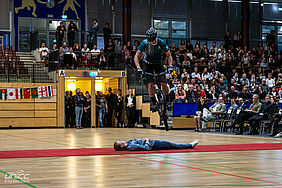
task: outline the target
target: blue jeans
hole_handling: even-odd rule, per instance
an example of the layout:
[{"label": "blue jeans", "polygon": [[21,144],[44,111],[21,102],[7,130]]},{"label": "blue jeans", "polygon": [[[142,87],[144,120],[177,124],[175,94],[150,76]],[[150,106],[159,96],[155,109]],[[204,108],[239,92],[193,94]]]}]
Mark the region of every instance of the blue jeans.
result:
[{"label": "blue jeans", "polygon": [[99,110],[99,117],[100,127],[103,127],[103,121],[105,114],[105,108],[103,108]]},{"label": "blue jeans", "polygon": [[192,145],[190,144],[177,144],[167,141],[159,140],[155,140],[153,145],[152,150],[163,150],[178,149],[187,149],[192,148]]},{"label": "blue jeans", "polygon": [[81,122],[83,113],[83,107],[75,107],[76,122],[76,126],[78,127],[81,126]]}]

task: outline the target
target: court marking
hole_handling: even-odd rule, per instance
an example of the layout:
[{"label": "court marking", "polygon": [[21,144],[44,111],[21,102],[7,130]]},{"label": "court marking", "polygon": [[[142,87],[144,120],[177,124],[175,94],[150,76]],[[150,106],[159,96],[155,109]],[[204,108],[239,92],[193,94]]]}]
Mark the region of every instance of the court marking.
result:
[{"label": "court marking", "polygon": [[[236,155],[249,157],[258,158],[264,159],[277,160],[282,160],[281,158],[274,158],[266,157],[256,156],[244,154],[233,153],[229,153],[224,151],[219,151],[217,152],[231,155]],[[271,151],[269,150],[259,150],[262,151]],[[247,151],[249,150],[244,150]]]},{"label": "court marking", "polygon": [[0,172],[11,177],[12,178],[24,184],[28,185],[28,186],[33,188],[37,188],[37,187],[30,184],[18,178],[13,176],[8,173],[1,170],[0,171]]},{"label": "court marking", "polygon": [[[282,175],[275,174],[263,172],[258,171],[250,170],[239,168],[226,166],[224,165],[220,165],[214,164],[203,162],[198,161],[194,161],[182,159],[171,157],[162,156],[154,154],[147,154],[151,156],[155,156],[159,157],[172,159],[181,161],[185,161],[195,163],[208,165],[213,166],[226,168],[239,170],[244,171],[252,172],[257,173],[268,175],[274,175],[272,176],[282,177]],[[221,162],[220,160],[219,162]]]},{"label": "court marking", "polygon": [[67,145],[69,144],[65,144],[49,141],[40,139],[36,139],[28,137],[21,136],[5,133],[0,133],[0,134],[13,137],[22,138],[28,140],[30,140],[44,142],[53,144],[65,146],[78,148],[79,149],[83,149],[82,147]]},{"label": "court marking", "polygon": [[261,182],[273,184],[278,185],[282,185],[281,183],[274,182],[270,181],[257,179],[249,177],[242,176],[238,175],[230,174],[222,172],[221,172],[210,170],[200,168],[192,167],[184,165],[177,164],[168,162],[164,162],[156,160],[149,159],[138,157],[123,154],[120,156],[125,156],[125,157],[138,159],[142,160],[151,161],[163,164],[171,165],[191,169],[202,171],[214,173],[228,176],[235,177],[243,179],[251,180]]}]

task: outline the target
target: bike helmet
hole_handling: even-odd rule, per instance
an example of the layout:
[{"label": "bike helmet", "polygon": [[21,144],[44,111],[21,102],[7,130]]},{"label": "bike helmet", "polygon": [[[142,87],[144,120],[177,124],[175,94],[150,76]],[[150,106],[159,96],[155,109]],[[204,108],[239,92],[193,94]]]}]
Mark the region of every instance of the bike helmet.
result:
[{"label": "bike helmet", "polygon": [[147,37],[149,42],[152,42],[156,39],[157,35],[157,31],[153,28],[152,27],[148,29],[146,33],[146,37]]}]

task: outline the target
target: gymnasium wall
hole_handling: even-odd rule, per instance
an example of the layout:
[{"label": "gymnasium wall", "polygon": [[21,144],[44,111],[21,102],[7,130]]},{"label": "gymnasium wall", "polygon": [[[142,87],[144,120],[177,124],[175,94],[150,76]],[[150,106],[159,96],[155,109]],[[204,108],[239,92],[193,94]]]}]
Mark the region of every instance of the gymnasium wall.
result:
[{"label": "gymnasium wall", "polygon": [[1,88],[14,88],[35,87],[51,85],[53,86],[53,92],[54,96],[47,98],[26,99],[6,100],[0,100],[0,128],[9,128],[10,126],[15,127],[57,127],[57,113],[56,84],[36,83],[1,83]]}]

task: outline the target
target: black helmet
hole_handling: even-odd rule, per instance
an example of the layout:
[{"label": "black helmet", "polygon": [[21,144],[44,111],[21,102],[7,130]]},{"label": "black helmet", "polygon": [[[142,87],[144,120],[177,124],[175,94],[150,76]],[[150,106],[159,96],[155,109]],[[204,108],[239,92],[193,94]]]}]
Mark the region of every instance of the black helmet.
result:
[{"label": "black helmet", "polygon": [[146,37],[147,37],[149,42],[153,42],[157,36],[157,31],[155,29],[151,27],[151,28],[148,29],[146,33]]}]

